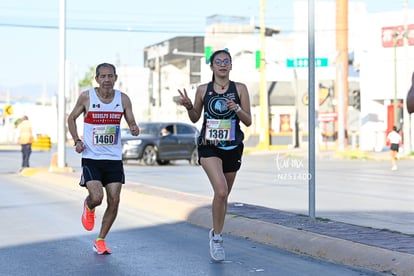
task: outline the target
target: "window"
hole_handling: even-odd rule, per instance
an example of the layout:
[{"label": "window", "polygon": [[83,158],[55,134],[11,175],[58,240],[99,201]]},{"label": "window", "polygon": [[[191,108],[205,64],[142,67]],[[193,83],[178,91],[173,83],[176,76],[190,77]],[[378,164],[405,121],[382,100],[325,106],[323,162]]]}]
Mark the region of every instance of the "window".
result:
[{"label": "window", "polygon": [[178,124],[177,127],[177,133],[180,134],[194,134],[194,129],[190,126]]}]

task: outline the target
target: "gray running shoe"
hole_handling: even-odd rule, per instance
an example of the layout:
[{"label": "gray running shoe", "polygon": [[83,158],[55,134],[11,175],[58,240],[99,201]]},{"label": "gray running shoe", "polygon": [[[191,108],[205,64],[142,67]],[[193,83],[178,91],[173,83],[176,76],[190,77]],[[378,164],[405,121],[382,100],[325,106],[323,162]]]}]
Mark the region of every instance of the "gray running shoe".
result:
[{"label": "gray running shoe", "polygon": [[209,237],[210,241],[209,246],[210,244],[210,252],[211,258],[215,261],[224,261],[225,259],[225,254],[223,246],[223,240],[221,239],[214,239],[213,236],[213,229],[211,229],[209,233]]}]

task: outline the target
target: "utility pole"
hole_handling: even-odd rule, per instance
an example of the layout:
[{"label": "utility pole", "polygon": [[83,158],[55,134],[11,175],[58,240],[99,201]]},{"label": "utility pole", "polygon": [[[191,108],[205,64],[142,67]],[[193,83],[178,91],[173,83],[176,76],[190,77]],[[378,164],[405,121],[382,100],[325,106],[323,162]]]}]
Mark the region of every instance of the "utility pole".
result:
[{"label": "utility pole", "polygon": [[399,127],[398,112],[398,103],[397,105],[398,97],[398,91],[397,76],[398,78],[397,69],[397,64],[398,66],[397,57],[397,42],[399,38],[399,35],[397,31],[397,28],[394,28],[393,35],[393,54],[394,74],[394,90],[393,109],[394,113],[393,111],[394,120],[393,124],[395,127]]},{"label": "utility pole", "polygon": [[265,0],[261,0],[260,3],[260,64],[260,127],[261,125],[260,132],[260,139],[258,147],[261,149],[268,149],[270,144],[269,129],[269,111],[268,96],[266,86],[265,66],[264,62],[265,52],[265,21],[264,17],[265,13]]},{"label": "utility pole", "polygon": [[[338,145],[342,150],[347,144],[345,137],[345,133],[348,127],[347,121],[348,105],[348,0],[336,0],[336,48],[337,52],[336,61],[336,71],[335,94],[338,104],[336,107],[336,113],[340,110],[343,111],[343,122],[337,123],[335,129],[337,130],[338,138]],[[341,105],[342,110],[337,106]],[[344,93],[340,97],[339,93]],[[341,98],[341,101],[337,100]]]},{"label": "utility pole", "polygon": [[315,219],[316,195],[316,187],[315,154],[315,147],[317,144],[316,139],[316,134],[318,134],[316,122],[316,107],[317,97],[315,97],[315,27],[315,0],[308,0],[308,57],[309,63],[308,78],[309,100],[308,115],[309,121],[308,125],[309,141],[308,151],[309,165],[309,175],[311,176],[308,181],[309,193],[308,191],[309,204],[308,202],[309,208],[308,212],[310,218]]},{"label": "utility pole", "polygon": [[58,136],[58,141],[57,145],[58,151],[58,160],[57,164],[58,168],[64,168],[66,165],[66,117],[65,119],[66,109],[65,88],[66,48],[66,0],[60,0],[59,5],[59,79],[58,102]]},{"label": "utility pole", "polygon": [[[411,78],[409,73],[408,66],[409,62],[408,55],[408,0],[404,0],[403,4],[404,14],[404,33],[403,38],[404,42],[405,62],[405,66],[404,70],[405,72],[404,77],[405,75],[404,91],[408,91],[410,86],[409,82]],[[404,153],[408,156],[411,152],[411,117],[407,110],[407,106],[404,100],[403,109],[403,137]]]}]

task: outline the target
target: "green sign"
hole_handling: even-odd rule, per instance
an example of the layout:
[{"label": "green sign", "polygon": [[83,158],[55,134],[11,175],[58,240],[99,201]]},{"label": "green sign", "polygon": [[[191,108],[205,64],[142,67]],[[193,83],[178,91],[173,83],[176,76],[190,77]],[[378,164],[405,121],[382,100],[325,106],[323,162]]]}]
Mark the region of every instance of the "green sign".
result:
[{"label": "green sign", "polygon": [[[308,59],[309,58],[297,58],[293,59],[287,59],[286,62],[286,66],[289,68],[298,68],[303,67],[301,68],[308,67],[309,64]],[[329,65],[328,58],[315,58],[315,67],[326,67]]]},{"label": "green sign", "polygon": [[256,51],[255,54],[255,67],[256,69],[260,69],[261,63],[261,51]]},{"label": "green sign", "polygon": [[210,58],[213,53],[213,48],[210,46],[205,46],[204,50],[205,54],[205,60],[206,64],[209,64],[210,62]]}]

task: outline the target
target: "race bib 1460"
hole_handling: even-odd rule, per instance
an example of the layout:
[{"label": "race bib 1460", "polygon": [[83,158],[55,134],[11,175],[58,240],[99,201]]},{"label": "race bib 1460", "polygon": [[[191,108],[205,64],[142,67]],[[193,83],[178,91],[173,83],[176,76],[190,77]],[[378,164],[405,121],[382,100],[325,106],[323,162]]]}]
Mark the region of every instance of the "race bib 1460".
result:
[{"label": "race bib 1460", "polygon": [[96,145],[112,145],[117,144],[117,139],[119,131],[119,126],[113,125],[105,125],[107,126],[103,126],[95,127],[93,131],[93,144]]}]

